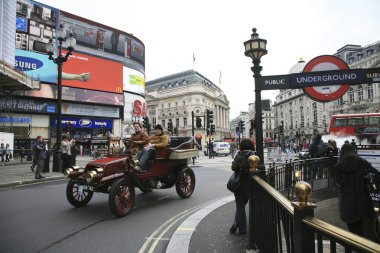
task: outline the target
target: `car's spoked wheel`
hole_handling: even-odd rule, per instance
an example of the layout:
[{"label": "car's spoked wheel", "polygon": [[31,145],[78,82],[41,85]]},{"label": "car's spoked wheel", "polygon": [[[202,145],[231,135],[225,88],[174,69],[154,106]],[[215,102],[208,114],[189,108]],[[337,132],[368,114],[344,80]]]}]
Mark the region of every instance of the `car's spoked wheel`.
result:
[{"label": "car's spoked wheel", "polygon": [[195,177],[194,173],[192,169],[188,167],[184,168],[186,169],[181,170],[177,178],[176,185],[176,190],[178,195],[182,198],[187,198],[191,196],[194,190],[195,186]]},{"label": "car's spoked wheel", "polygon": [[131,211],[134,204],[135,196],[135,190],[133,185],[129,180],[125,178],[122,178],[117,180],[112,184],[109,195],[109,206],[113,214],[117,216],[118,217],[122,217],[126,215]]},{"label": "car's spoked wheel", "polygon": [[71,205],[78,207],[86,206],[91,199],[93,195],[93,191],[90,191],[87,185],[83,185],[71,180],[67,183],[66,194],[68,200]]}]

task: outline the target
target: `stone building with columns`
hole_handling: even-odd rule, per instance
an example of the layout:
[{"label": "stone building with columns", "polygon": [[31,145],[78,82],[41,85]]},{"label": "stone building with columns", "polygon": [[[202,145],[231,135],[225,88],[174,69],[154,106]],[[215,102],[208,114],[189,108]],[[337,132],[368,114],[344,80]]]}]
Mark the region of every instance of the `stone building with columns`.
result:
[{"label": "stone building with columns", "polygon": [[[222,140],[226,137],[230,137],[229,128],[229,102],[227,97],[221,89],[207,78],[201,74],[193,70],[186,71],[166,76],[146,82],[146,94],[147,114],[152,127],[160,123],[167,130],[168,122],[172,122],[175,135],[184,136],[192,136],[192,111],[194,114],[194,119],[195,136],[198,142],[203,146],[208,139],[206,135],[206,110],[213,110],[213,124],[215,124],[215,133],[211,138],[215,140]],[[201,118],[202,128],[196,128],[195,123],[197,117]]]}]

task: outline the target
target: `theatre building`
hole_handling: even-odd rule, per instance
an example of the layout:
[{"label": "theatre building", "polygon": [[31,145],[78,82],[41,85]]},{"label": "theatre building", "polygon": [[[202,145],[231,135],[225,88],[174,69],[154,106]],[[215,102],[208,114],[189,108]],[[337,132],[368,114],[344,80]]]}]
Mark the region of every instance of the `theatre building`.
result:
[{"label": "theatre building", "polygon": [[[139,99],[140,107],[145,106],[145,47],[142,41],[127,32],[118,30],[103,24],[30,0],[17,0],[15,7],[15,22],[8,24],[8,29],[12,28],[16,31],[14,43],[15,68],[40,83],[39,89],[14,91],[0,97],[0,132],[13,132],[15,136],[15,144],[26,143],[40,135],[49,140],[50,147],[56,142],[57,112],[57,65],[49,57],[46,50],[46,45],[51,38],[55,43],[56,57],[58,45],[57,34],[58,27],[62,24],[67,36],[72,32],[76,40],[76,45],[73,53],[63,65],[62,78],[62,130],[76,139],[78,144],[90,148],[93,139],[108,132],[119,136],[123,135],[123,126],[131,123],[133,114],[142,118],[145,108],[138,116],[130,104]],[[63,55],[67,52],[65,43],[63,43]]]}]

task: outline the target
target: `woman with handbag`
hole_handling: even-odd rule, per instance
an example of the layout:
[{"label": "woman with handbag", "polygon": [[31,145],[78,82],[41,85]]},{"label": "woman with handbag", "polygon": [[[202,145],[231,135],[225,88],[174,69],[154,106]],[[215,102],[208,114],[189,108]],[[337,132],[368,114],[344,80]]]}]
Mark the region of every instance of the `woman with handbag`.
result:
[{"label": "woman with handbag", "polygon": [[231,168],[234,172],[234,177],[230,177],[239,180],[235,184],[235,189],[229,187],[230,190],[233,190],[235,198],[236,208],[234,223],[230,229],[230,233],[236,233],[238,228],[240,234],[246,234],[247,229],[247,225],[245,207],[248,201],[249,195],[249,174],[250,166],[248,160],[249,156],[254,155],[254,145],[250,139],[243,139],[240,144],[240,150],[235,157]]},{"label": "woman with handbag", "polygon": [[356,154],[355,149],[351,144],[344,144],[341,149],[341,159],[335,167],[336,171],[336,182],[339,188],[340,214],[342,220],[347,224],[349,231],[362,236],[364,231],[363,226],[365,220],[373,219],[374,211],[373,203],[367,188],[367,183],[365,179],[369,172],[379,175],[379,172],[367,161]]}]

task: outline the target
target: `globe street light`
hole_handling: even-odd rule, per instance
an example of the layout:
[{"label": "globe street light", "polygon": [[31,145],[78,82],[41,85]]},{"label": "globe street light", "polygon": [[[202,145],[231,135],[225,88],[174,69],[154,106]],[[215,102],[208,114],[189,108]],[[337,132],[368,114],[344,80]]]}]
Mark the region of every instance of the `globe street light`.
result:
[{"label": "globe street light", "polygon": [[[57,57],[54,58],[54,45],[52,39],[49,39],[49,43],[45,46],[50,59],[56,64],[58,68],[57,87],[57,118],[56,139],[56,143],[54,151],[53,164],[53,171],[62,172],[62,165],[61,161],[62,155],[60,145],[61,147],[62,133],[62,80],[62,66],[64,62],[66,62],[74,49],[76,45],[76,41],[72,32],[69,36],[70,37],[66,37],[66,31],[61,23],[57,32],[58,45],[59,45]],[[66,44],[68,51],[65,55],[62,55],[62,45],[65,40]]]},{"label": "globe street light", "polygon": [[252,31],[251,39],[245,42],[244,43],[245,51],[245,55],[252,59],[253,66],[251,69],[254,74],[253,76],[255,80],[255,111],[256,133],[256,152],[260,159],[260,169],[265,170],[264,166],[262,166],[264,163],[263,140],[262,120],[261,97],[261,86],[260,82],[261,76],[260,71],[261,73],[262,68],[260,65],[260,61],[261,57],[267,54],[266,45],[267,41],[259,38],[259,34],[257,32],[256,28],[253,28]]}]

